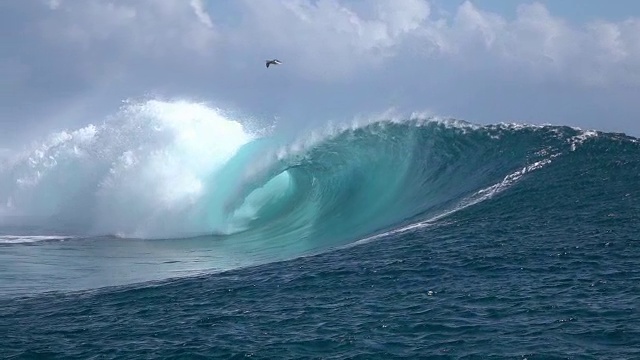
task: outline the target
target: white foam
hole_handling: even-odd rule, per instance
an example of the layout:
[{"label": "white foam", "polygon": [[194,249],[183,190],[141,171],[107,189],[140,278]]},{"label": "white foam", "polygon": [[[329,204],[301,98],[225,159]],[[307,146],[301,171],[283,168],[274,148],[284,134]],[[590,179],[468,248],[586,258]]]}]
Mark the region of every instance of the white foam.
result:
[{"label": "white foam", "polygon": [[152,100],[138,103],[127,102],[119,112],[101,124],[91,125],[72,131],[61,131],[53,134],[29,150],[15,156],[0,171],[0,216],[37,216],[43,218],[61,213],[71,220],[82,219],[90,224],[95,232],[113,234],[117,233],[139,237],[179,236],[184,230],[193,233],[212,231],[206,219],[194,219],[190,212],[215,184],[212,179],[218,169],[244,145],[257,137],[239,121],[231,118],[221,110],[199,103],[184,101],[167,101]]},{"label": "white foam", "polygon": [[67,236],[48,236],[44,235],[34,236],[12,235],[0,235],[0,244],[12,244],[29,243],[33,243],[45,241],[62,241],[74,238],[73,237]]},{"label": "white foam", "polygon": [[571,147],[571,151],[575,151],[576,150],[578,146],[582,145],[586,140],[590,138],[596,137],[598,136],[598,132],[594,130],[586,130],[588,131],[583,131],[578,135],[572,137],[568,139],[567,140]]}]

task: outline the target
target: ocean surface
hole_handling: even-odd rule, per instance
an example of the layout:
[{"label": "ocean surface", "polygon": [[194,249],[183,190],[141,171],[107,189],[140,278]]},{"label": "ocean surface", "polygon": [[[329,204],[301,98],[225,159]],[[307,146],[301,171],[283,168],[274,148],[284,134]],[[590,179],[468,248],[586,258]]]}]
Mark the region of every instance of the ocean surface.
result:
[{"label": "ocean surface", "polygon": [[0,358],[15,359],[235,359],[246,358],[269,359],[640,359],[640,141],[630,136],[568,127],[501,124],[481,126],[450,119],[419,118],[378,120],[324,128],[295,139],[286,139],[265,128],[200,103],[150,101],[127,104],[101,123],[59,133],[2,155],[0,164]]}]

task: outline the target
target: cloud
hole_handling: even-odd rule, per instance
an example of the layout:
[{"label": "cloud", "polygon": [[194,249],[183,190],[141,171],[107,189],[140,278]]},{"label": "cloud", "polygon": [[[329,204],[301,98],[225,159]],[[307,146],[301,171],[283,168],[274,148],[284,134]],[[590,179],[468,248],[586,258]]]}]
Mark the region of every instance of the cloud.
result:
[{"label": "cloud", "polygon": [[201,1],[166,0],[162,1],[85,0],[81,1],[57,0],[26,1],[11,0],[0,5],[0,31],[5,35],[0,56],[0,74],[6,81],[0,82],[0,90],[3,95],[0,99],[0,143],[14,140],[17,133],[33,132],[37,136],[57,125],[66,127],[78,122],[96,121],[107,107],[112,113],[120,101],[131,96],[141,96],[154,91],[156,87],[165,85],[174,90],[175,79],[182,77],[184,83],[193,82],[193,78],[215,62],[220,39],[216,27]]},{"label": "cloud", "polygon": [[180,57],[179,62],[210,63],[232,55],[245,56],[282,57],[296,72],[296,77],[317,81],[335,81],[359,76],[393,62],[394,58],[408,52],[419,53],[423,60],[435,59],[455,62],[464,69],[503,68],[531,79],[577,81],[584,85],[599,86],[621,83],[640,85],[640,18],[613,23],[601,20],[577,26],[551,14],[543,4],[535,3],[518,5],[514,20],[480,9],[468,0],[461,4],[452,16],[433,14],[431,4],[425,0],[377,0],[365,3],[334,0],[266,0],[260,2],[245,0],[227,6],[237,9],[241,20],[233,26],[218,28],[214,23],[203,0],[130,1],[116,0],[97,0],[77,1],[47,0],[50,13],[38,22],[41,33],[48,42],[78,55],[75,60],[89,59],[91,73],[96,66],[103,66],[102,72],[112,75],[143,60],[173,63]]},{"label": "cloud", "polygon": [[158,56],[165,55],[177,48],[198,53],[207,53],[211,48],[217,36],[212,22],[204,8],[202,1],[192,0],[188,3],[178,0],[166,0],[162,1],[142,0],[134,2],[118,0],[93,0],[66,2],[59,0],[50,2],[51,11],[41,24],[42,33],[52,41],[82,46],[85,50],[116,42],[119,51],[127,51],[137,55]]},{"label": "cloud", "polygon": [[[392,106],[409,112],[426,108],[472,121],[493,122],[517,118],[532,121],[610,126],[640,131],[635,95],[640,95],[640,18],[612,21],[601,19],[581,24],[555,15],[538,2],[520,4],[512,16],[491,12],[467,0],[449,13],[438,8],[436,1],[416,0],[246,0],[223,2],[199,0],[82,0],[42,0],[38,2],[11,0],[2,4],[0,31],[8,35],[0,59],[0,72],[4,97],[0,98],[0,141],[19,130],[30,131],[49,120],[62,127],[61,118],[87,122],[95,121],[101,106],[112,112],[121,99],[152,94],[212,100],[270,118],[278,115],[286,125],[313,123],[312,119],[347,118],[354,114],[379,112]],[[265,72],[264,59],[279,57],[285,64]]]},{"label": "cloud", "polygon": [[370,2],[363,12],[368,12],[372,16],[366,17],[347,5],[336,0],[323,0],[311,1],[301,0],[263,1],[259,2],[246,0],[242,2],[244,20],[239,30],[242,37],[235,40],[240,44],[265,53],[274,53],[289,60],[301,77],[325,81],[334,81],[373,66],[379,65],[396,54],[397,48],[405,39],[417,31],[430,14],[430,7],[427,2],[420,0],[411,0],[403,1],[400,6],[392,0],[379,0]]},{"label": "cloud", "polygon": [[425,32],[425,38],[439,44],[440,55],[451,60],[469,63],[480,60],[484,66],[503,67],[512,74],[523,74],[531,79],[557,81],[575,81],[583,85],[596,86],[604,86],[615,84],[640,85],[640,53],[638,44],[640,43],[640,19],[631,19],[618,23],[600,20],[580,26],[572,26],[566,20],[550,15],[549,10],[539,3],[518,5],[515,19],[509,21],[500,15],[480,10],[467,0],[458,9],[450,24]]},{"label": "cloud", "polygon": [[48,2],[49,10],[37,19],[34,25],[46,47],[66,56],[66,59],[56,58],[52,60],[63,60],[55,72],[65,72],[68,64],[73,63],[75,76],[89,87],[96,88],[110,86],[114,83],[122,83],[130,79],[139,79],[152,72],[158,73],[162,70],[175,66],[178,54],[196,59],[205,57],[212,58],[215,53],[218,34],[201,1],[162,0],[164,1],[140,0],[135,2],[120,0],[94,0],[72,1],[55,0]]},{"label": "cloud", "polygon": [[502,68],[528,81],[571,81],[590,86],[604,86],[622,83],[640,85],[639,19],[632,19],[618,23],[601,20],[579,26],[573,25],[564,19],[552,15],[544,5],[536,3],[518,5],[514,20],[480,9],[468,1],[463,2],[452,16],[433,14],[431,4],[424,0],[410,0],[402,1],[380,0],[364,4],[346,1],[328,0],[290,0],[257,2],[246,0],[241,2],[243,22],[237,28],[227,29],[226,37],[233,39],[240,51],[253,51],[285,57],[300,77],[320,81],[344,80],[393,63],[395,57],[409,52],[419,52],[425,61],[432,59],[454,62],[463,69],[485,70]]},{"label": "cloud", "polygon": [[209,16],[204,7],[202,0],[191,0],[190,5],[193,9],[199,21],[204,25],[209,28],[213,28],[213,24],[210,17]]}]

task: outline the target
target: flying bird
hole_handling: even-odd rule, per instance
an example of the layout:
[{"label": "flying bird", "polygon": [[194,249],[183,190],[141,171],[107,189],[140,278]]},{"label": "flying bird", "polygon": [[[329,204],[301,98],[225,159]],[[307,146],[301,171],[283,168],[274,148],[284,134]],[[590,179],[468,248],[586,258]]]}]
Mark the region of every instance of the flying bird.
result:
[{"label": "flying bird", "polygon": [[282,63],[282,62],[277,59],[272,59],[274,60],[266,60],[266,66],[268,69],[270,65],[278,65]]}]

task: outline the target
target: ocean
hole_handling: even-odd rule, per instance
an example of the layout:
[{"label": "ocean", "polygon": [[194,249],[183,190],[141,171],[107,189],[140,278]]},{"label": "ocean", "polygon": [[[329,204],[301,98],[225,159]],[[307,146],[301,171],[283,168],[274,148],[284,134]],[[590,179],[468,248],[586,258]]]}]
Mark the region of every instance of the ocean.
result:
[{"label": "ocean", "polygon": [[12,149],[0,156],[0,357],[8,359],[307,359],[640,359],[640,141],[632,136],[563,126],[511,124],[478,125],[459,120],[415,117],[371,120],[343,126],[330,126],[292,138],[281,137],[272,128],[196,102],[152,100],[127,103],[104,121],[78,129],[56,132],[21,149]]}]

